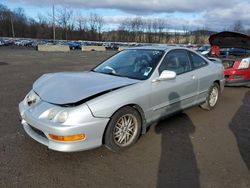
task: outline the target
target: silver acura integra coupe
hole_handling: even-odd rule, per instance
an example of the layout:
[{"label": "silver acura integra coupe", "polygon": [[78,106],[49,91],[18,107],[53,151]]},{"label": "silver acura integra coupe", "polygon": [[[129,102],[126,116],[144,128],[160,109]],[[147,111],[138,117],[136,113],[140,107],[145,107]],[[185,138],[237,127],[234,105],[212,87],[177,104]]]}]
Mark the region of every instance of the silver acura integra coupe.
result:
[{"label": "silver acura integra coupe", "polygon": [[133,48],[119,52],[88,72],[69,72],[46,74],[41,77],[33,84],[33,88],[19,105],[19,108],[23,126],[27,134],[37,141],[45,145],[52,150],[67,152],[85,150],[97,147],[103,144],[110,149],[114,151],[120,151],[125,149],[134,144],[138,139],[140,135],[146,133],[147,127],[154,122],[173,113],[195,105],[199,105],[205,109],[210,110],[215,106],[224,87],[224,72],[222,64],[210,61],[197,53],[186,48],[174,47],[150,46],[152,47],[143,47]]}]

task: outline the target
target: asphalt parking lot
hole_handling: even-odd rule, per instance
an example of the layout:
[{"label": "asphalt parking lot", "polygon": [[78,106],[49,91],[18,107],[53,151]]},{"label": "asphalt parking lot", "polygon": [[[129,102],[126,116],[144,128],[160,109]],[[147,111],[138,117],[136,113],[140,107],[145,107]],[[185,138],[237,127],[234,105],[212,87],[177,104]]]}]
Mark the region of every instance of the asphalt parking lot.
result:
[{"label": "asphalt parking lot", "polygon": [[135,146],[122,153],[114,153],[102,147],[93,150],[74,153],[62,153],[49,150],[26,135],[19,121],[18,104],[31,88],[33,82],[44,73],[51,72],[88,70],[102,60],[113,54],[115,52],[85,52],[77,51],[66,53],[52,53],[38,52],[31,49],[25,49],[1,47],[0,52],[0,181],[0,187],[94,187],[125,187],[148,188],[159,187],[180,188],[184,187],[197,188],[245,188],[250,187],[250,89],[242,87],[226,87],[216,108],[210,112],[194,107],[152,126],[147,134],[142,136]]}]

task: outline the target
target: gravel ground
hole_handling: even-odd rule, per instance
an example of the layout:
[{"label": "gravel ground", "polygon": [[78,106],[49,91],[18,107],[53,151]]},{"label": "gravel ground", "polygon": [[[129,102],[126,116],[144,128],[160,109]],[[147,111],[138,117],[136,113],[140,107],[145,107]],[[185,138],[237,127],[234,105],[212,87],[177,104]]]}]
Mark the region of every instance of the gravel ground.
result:
[{"label": "gravel ground", "polygon": [[226,87],[216,108],[210,112],[194,107],[152,126],[146,135],[143,135],[135,145],[123,153],[114,153],[103,147],[87,151],[72,153],[62,153],[50,150],[30,138],[24,131],[19,121],[18,104],[30,89],[33,82],[44,73],[51,72],[88,70],[99,62],[115,53],[111,52],[85,52],[77,51],[66,53],[45,53],[27,49],[0,47],[0,149],[0,187],[77,187],[115,187],[158,188],[162,187],[177,188],[187,187],[194,188],[202,187],[207,188],[245,188],[250,187],[250,89],[242,87]]}]

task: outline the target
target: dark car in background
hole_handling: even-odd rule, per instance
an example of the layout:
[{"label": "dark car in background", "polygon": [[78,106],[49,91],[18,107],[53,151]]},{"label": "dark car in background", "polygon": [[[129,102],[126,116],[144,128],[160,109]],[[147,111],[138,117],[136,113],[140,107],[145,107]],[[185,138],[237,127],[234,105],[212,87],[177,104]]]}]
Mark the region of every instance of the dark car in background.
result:
[{"label": "dark car in background", "polygon": [[206,44],[202,46],[197,49],[196,51],[205,56],[207,56],[209,54],[211,46],[208,44]]},{"label": "dark car in background", "polygon": [[212,47],[213,46],[218,46],[220,49],[220,53],[218,58],[220,58],[224,66],[224,72],[227,86],[246,86],[250,87],[250,36],[245,35],[240,33],[230,32],[222,32],[210,36],[209,41]]},{"label": "dark car in background", "polygon": [[0,46],[4,46],[4,43],[1,39],[0,42]]},{"label": "dark car in background", "polygon": [[203,45],[196,50],[197,52],[201,52],[210,50],[211,46],[207,44]]},{"label": "dark car in background", "polygon": [[239,57],[246,56],[250,54],[250,50],[246,49],[238,48],[221,48],[220,51],[220,55],[225,57],[228,56],[232,56]]},{"label": "dark car in background", "polygon": [[67,44],[71,50],[80,49],[81,49],[81,45],[82,46],[80,42],[76,42],[70,41],[71,42],[67,42]]}]

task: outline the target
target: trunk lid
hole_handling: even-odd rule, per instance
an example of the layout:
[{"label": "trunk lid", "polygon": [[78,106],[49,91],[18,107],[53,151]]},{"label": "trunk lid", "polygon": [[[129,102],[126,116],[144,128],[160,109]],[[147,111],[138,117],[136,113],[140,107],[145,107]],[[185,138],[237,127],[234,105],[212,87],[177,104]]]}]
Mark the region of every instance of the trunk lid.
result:
[{"label": "trunk lid", "polygon": [[230,32],[222,32],[210,36],[209,41],[212,47],[213,46],[215,45],[220,47],[221,48],[235,48],[250,49],[250,36],[245,35],[240,33]]}]

